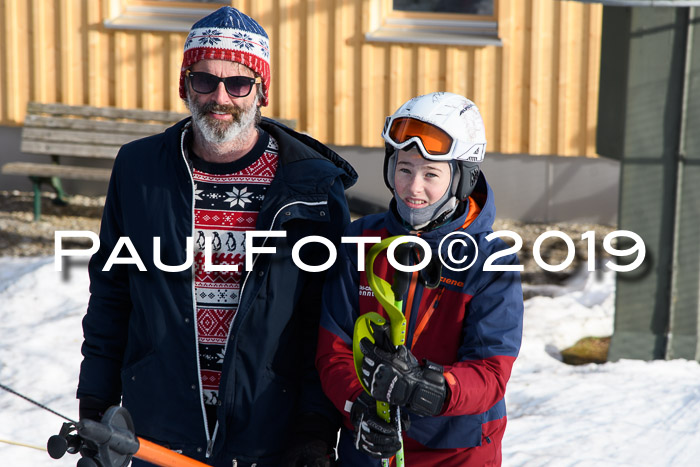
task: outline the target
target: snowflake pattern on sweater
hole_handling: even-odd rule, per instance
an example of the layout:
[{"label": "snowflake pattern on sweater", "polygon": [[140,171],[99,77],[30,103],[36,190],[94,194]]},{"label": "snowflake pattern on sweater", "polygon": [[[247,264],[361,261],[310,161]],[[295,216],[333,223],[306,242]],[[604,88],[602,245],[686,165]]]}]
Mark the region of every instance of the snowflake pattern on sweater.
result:
[{"label": "snowflake pattern on sweater", "polygon": [[[236,313],[245,265],[245,232],[255,229],[257,218],[266,192],[275,174],[278,163],[278,146],[275,140],[264,132],[254,148],[239,160],[225,164],[211,164],[193,156],[193,179],[195,184],[194,259],[195,291],[200,368],[204,401],[207,406],[216,406],[219,400],[218,393],[224,354],[230,328]],[[238,265],[238,271],[205,271],[205,243],[208,238],[211,242],[211,265]]]}]

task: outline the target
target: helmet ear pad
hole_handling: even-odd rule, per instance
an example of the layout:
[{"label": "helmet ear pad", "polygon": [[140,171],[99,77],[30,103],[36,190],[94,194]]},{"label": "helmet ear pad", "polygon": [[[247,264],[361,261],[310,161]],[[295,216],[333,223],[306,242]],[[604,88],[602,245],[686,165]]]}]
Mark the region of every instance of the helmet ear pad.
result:
[{"label": "helmet ear pad", "polygon": [[394,184],[394,176],[396,160],[394,156],[397,151],[391,144],[385,143],[385,153],[383,169],[384,182],[388,189],[393,193],[395,189]]},{"label": "helmet ear pad", "polygon": [[469,163],[460,161],[455,164],[460,172],[459,180],[457,186],[455,195],[459,201],[464,201],[468,198],[478,182],[480,171],[479,163]]}]

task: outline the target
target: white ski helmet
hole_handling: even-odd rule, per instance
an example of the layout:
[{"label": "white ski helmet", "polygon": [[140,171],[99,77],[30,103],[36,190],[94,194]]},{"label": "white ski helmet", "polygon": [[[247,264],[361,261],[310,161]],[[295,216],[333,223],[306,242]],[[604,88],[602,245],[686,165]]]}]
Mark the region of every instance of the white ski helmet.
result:
[{"label": "white ski helmet", "polygon": [[484,158],[486,146],[485,130],[482,118],[476,105],[470,100],[460,95],[447,92],[435,92],[410,99],[392,115],[387,117],[382,135],[386,143],[384,170],[385,183],[390,190],[394,191],[393,169],[388,162],[397,150],[410,148],[415,145],[426,160],[450,162],[458,175],[458,181],[452,189],[454,196],[459,200],[466,200],[476,184],[480,173],[479,166]]}]

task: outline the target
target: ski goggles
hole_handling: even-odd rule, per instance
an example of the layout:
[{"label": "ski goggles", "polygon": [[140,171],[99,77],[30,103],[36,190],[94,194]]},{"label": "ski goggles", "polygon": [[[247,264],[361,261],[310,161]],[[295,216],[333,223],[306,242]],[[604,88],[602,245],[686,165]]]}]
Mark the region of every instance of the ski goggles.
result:
[{"label": "ski goggles", "polygon": [[416,143],[420,148],[425,156],[433,160],[451,160],[454,146],[454,139],[446,132],[440,128],[432,124],[410,117],[387,117],[384,129],[382,136],[397,149],[401,149],[412,143]]},{"label": "ski goggles", "polygon": [[244,97],[250,94],[254,84],[259,84],[262,82],[260,77],[255,78],[244,76],[239,76],[219,77],[209,73],[203,72],[194,72],[187,70],[185,74],[191,85],[193,90],[200,94],[209,94],[215,91],[219,84],[223,82],[227,93],[232,97]]}]

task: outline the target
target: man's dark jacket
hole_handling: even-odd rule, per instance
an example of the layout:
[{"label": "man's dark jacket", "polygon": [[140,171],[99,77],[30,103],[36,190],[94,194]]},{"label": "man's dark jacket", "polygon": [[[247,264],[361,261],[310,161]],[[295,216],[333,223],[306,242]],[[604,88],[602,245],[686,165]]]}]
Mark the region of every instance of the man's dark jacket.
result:
[{"label": "man's dark jacket", "polygon": [[[194,188],[182,130],[189,118],[159,134],[124,145],[115,159],[100,231],[100,247],[89,263],[91,298],[83,324],[85,338],[77,398],[88,396],[123,405],[130,411],[138,435],[214,465],[231,465],[234,458],[243,464],[277,465],[292,436],[333,426],[337,412],[323,394],[313,362],[317,338],[323,273],[304,272],[292,262],[292,246],[303,237],[319,234],[338,244],[349,217],[344,191],[356,181],[357,175],[348,163],[317,141],[264,118],[260,126],[279,143],[279,167],[267,192],[255,227],[257,231],[284,230],[287,237],[259,239],[253,245],[276,248],[275,254],[253,254],[253,269],[243,277],[239,306],[227,342],[219,393],[218,428],[210,434],[204,419],[198,363],[193,271],[190,266],[179,272],[163,272],[154,263],[154,237],[160,237],[160,262],[172,267],[186,262],[186,239],[193,236]],[[102,270],[121,237],[128,237],[147,271],[140,271],[136,264],[119,264],[119,260],[131,256],[126,246],[108,272]],[[306,264],[322,264],[328,257],[328,248],[314,241],[299,250]]]}]

